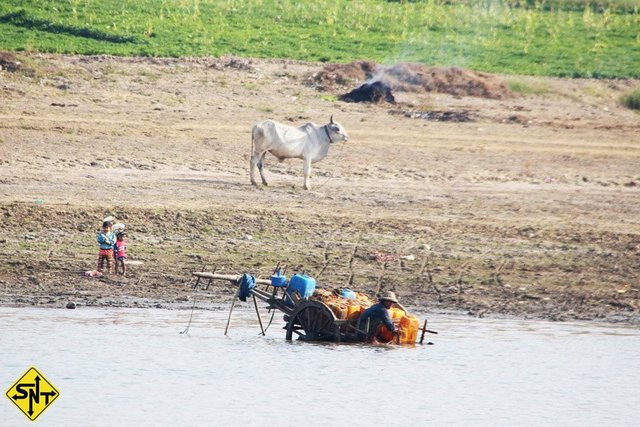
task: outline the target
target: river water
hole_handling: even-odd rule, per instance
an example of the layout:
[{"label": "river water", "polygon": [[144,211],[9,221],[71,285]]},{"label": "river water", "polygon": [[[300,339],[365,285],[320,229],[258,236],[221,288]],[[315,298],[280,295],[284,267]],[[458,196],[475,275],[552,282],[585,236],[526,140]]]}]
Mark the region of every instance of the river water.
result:
[{"label": "river water", "polygon": [[[286,342],[278,315],[266,337],[259,336],[255,313],[246,305],[234,311],[229,337],[223,336],[227,313],[222,311],[196,311],[188,334],[180,334],[189,320],[190,310],[79,308],[75,310],[32,308],[0,308],[0,383],[3,393],[31,366],[35,367],[60,391],[60,396],[36,421],[39,426],[230,426],[241,425],[366,426],[377,425],[398,426],[451,425],[526,426],[552,425],[573,426],[637,426],[640,419],[640,329],[620,326],[497,319],[479,319],[458,315],[430,314],[429,325],[440,334],[426,336],[434,345],[407,347],[384,347]],[[4,396],[0,402],[0,426],[34,425]]]}]

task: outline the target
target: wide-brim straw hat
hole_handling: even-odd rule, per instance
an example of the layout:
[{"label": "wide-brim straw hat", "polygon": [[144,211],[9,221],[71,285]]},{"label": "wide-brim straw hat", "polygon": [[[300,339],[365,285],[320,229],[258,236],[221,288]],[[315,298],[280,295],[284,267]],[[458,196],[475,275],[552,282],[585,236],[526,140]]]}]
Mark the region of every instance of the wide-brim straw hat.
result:
[{"label": "wide-brim straw hat", "polygon": [[380,301],[386,300],[394,303],[398,303],[398,301],[394,292],[390,291],[386,291],[388,292],[384,292],[379,298]]}]

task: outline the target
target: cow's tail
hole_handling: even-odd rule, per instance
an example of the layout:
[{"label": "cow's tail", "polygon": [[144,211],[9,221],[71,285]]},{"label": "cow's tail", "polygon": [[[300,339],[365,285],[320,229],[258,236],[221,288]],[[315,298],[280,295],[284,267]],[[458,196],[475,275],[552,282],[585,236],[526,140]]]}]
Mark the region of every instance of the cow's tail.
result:
[{"label": "cow's tail", "polygon": [[261,127],[257,125],[256,125],[252,128],[251,155],[252,157],[254,153],[255,146],[258,140],[262,139],[264,137],[264,133]]},{"label": "cow's tail", "polygon": [[257,185],[254,176],[254,172],[256,164],[254,164],[254,159],[256,142],[257,138],[262,137],[262,131],[257,124],[252,128],[251,139],[251,150],[249,158],[250,172],[251,183],[254,185]]},{"label": "cow's tail", "polygon": [[257,126],[256,124],[252,129],[251,140],[251,156],[249,157],[253,156],[255,146],[255,142],[257,135],[258,131]]}]

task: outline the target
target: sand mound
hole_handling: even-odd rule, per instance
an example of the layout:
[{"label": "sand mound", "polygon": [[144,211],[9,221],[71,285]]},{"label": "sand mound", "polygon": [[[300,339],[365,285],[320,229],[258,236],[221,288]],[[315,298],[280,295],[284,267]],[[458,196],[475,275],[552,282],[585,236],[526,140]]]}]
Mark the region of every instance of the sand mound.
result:
[{"label": "sand mound", "polygon": [[457,68],[445,68],[429,67],[421,64],[409,63],[400,63],[390,67],[383,67],[374,62],[360,61],[347,64],[328,64],[320,71],[309,77],[310,83],[319,90],[335,92],[344,92],[345,88],[349,89],[367,82],[381,81],[393,91],[400,91],[418,93],[427,93],[434,92],[445,93],[457,96],[471,96],[495,99],[502,99],[510,96],[510,91],[504,82],[496,76],[490,74]]}]

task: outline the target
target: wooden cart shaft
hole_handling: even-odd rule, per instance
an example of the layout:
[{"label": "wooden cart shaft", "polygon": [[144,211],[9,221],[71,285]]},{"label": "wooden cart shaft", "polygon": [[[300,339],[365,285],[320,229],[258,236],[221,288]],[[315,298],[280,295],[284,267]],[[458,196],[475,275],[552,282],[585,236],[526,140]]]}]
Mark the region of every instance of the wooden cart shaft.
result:
[{"label": "wooden cart shaft", "polygon": [[[271,293],[257,287],[252,289],[252,293],[255,297],[268,304],[270,309],[277,309],[286,314],[292,314],[293,309],[285,303],[281,298],[277,298]],[[241,275],[221,274],[206,272],[194,272],[193,275],[200,278],[215,280],[225,280],[236,286],[241,278]],[[271,279],[260,279],[256,278],[255,283],[259,285],[264,285],[271,286]]]}]

